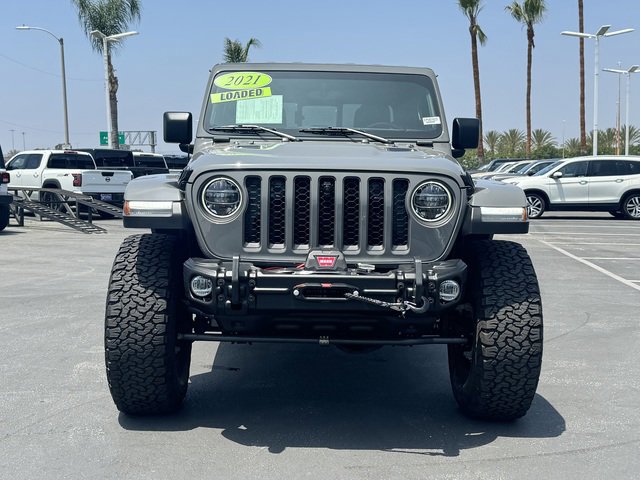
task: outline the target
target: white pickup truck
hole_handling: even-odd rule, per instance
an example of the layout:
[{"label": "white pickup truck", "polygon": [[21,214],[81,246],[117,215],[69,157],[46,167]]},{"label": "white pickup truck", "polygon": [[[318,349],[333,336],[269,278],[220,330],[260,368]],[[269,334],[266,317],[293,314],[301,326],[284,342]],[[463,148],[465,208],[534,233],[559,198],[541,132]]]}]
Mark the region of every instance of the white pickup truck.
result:
[{"label": "white pickup truck", "polygon": [[[14,187],[27,190],[31,188],[44,188],[61,189],[85,195],[115,205],[122,206],[126,186],[133,177],[132,172],[125,170],[98,170],[92,156],[88,153],[70,150],[34,150],[17,153],[7,164],[6,168],[10,173],[9,189]],[[44,202],[48,192],[35,192],[30,198],[38,198]]]}]

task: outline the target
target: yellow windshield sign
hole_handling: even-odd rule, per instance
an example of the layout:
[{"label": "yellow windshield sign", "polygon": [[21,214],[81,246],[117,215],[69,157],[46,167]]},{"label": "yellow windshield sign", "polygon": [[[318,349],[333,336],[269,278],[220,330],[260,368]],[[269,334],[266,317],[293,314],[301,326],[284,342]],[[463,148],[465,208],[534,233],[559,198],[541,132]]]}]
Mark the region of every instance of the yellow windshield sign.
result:
[{"label": "yellow windshield sign", "polygon": [[217,103],[228,102],[252,99],[256,98],[269,97],[272,95],[270,86],[263,88],[259,88],[247,90],[242,90],[228,91],[216,93],[212,93],[210,96],[211,103]]},{"label": "yellow windshield sign", "polygon": [[220,75],[215,78],[214,83],[217,87],[230,90],[255,89],[268,86],[272,82],[272,78],[267,74],[259,72],[234,72]]}]

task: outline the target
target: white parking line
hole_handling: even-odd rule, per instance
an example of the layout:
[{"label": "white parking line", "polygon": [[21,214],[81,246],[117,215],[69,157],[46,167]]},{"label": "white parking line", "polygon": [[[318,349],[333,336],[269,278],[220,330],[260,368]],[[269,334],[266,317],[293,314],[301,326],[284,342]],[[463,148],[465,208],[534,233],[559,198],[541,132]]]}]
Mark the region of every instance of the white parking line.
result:
[{"label": "white parking line", "polygon": [[585,260],[622,260],[626,261],[633,260],[640,260],[640,257],[581,257]]},{"label": "white parking line", "polygon": [[[552,245],[591,245],[596,245],[619,246],[640,246],[640,244],[634,243],[619,243],[597,242],[560,242],[554,241],[547,244]],[[538,240],[545,243],[547,243],[543,240]]]},{"label": "white parking line", "polygon": [[540,242],[550,247],[566,256],[586,265],[626,285],[639,291],[640,291],[640,285],[637,285],[633,282],[611,272],[589,261],[574,255],[561,248],[557,247],[550,243],[543,240],[537,240]]},{"label": "white parking line", "polygon": [[574,228],[600,228],[609,230],[610,229],[621,229],[640,230],[640,226],[619,225],[587,224],[579,223],[581,224],[576,224],[566,223],[560,224],[557,222],[541,223],[537,221],[529,224],[531,227],[535,227],[539,226],[541,227]]},{"label": "white parking line", "polygon": [[610,233],[588,232],[557,232],[542,231],[538,232],[531,232],[535,234],[556,235],[579,236],[593,235],[600,236],[640,236],[640,233]]}]

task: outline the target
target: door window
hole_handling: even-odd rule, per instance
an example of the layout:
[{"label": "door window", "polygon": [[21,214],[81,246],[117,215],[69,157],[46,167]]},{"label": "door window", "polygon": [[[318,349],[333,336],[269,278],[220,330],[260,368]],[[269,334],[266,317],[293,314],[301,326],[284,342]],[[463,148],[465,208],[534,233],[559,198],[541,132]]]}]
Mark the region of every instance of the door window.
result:
[{"label": "door window", "polygon": [[582,177],[586,176],[588,163],[587,161],[576,162],[570,163],[557,170],[563,173],[562,178]]},{"label": "door window", "polygon": [[589,176],[594,177],[624,175],[629,173],[625,173],[628,169],[626,161],[614,160],[595,160],[591,162]]},{"label": "door window", "polygon": [[21,169],[25,168],[25,166],[28,156],[27,154],[21,154],[23,155],[18,155],[13,158],[8,164],[6,167],[6,170],[14,170]]},{"label": "door window", "polygon": [[26,169],[37,169],[40,165],[43,155],[41,154],[29,154],[24,167]]}]

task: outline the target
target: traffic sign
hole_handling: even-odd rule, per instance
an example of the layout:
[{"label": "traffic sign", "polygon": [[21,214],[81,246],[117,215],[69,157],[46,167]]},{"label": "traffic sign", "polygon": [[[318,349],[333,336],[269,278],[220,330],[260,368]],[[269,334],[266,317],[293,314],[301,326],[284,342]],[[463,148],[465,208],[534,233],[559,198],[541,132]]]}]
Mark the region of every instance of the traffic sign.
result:
[{"label": "traffic sign", "polygon": [[[107,145],[109,144],[108,137],[108,132],[104,131],[100,131],[100,145]],[[120,146],[121,145],[125,143],[125,136],[124,132],[119,132],[118,136],[119,142]]]}]

